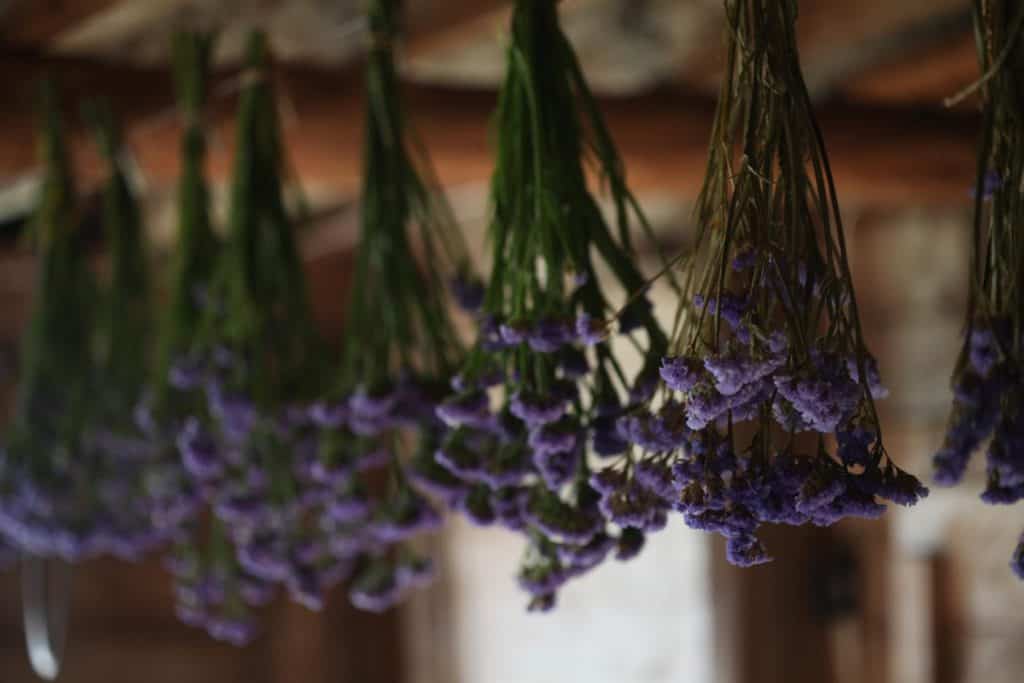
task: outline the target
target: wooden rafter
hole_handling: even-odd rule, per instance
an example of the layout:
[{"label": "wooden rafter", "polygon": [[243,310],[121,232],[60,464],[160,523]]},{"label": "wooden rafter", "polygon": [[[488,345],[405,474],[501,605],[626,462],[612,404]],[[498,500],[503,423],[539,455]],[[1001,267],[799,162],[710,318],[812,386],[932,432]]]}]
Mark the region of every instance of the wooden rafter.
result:
[{"label": "wooden rafter", "polygon": [[20,47],[42,48],[58,36],[94,15],[110,8],[121,0],[19,0],[5,13],[0,14],[0,44],[13,45]]},{"label": "wooden rafter", "polygon": [[[929,112],[913,109],[863,108],[845,105],[821,110],[821,120],[829,146],[840,193],[849,201],[882,204],[958,204],[966,202],[973,173],[976,117],[970,113]],[[632,181],[638,190],[694,196],[703,177],[713,101],[666,91],[634,97],[607,99],[601,103],[624,157]],[[76,60],[0,59],[0,81],[25,85],[47,70],[58,75],[70,112],[76,112],[80,96],[108,95],[128,124],[131,140],[143,171],[152,182],[169,185],[177,175],[179,134],[173,116],[155,116],[169,107],[170,81],[164,72],[98,65]],[[305,68],[280,72],[295,115],[285,134],[292,161],[302,181],[332,185],[343,194],[354,194],[359,184],[364,89],[360,76]],[[417,86],[407,88],[407,107],[444,183],[455,184],[486,180],[492,167],[487,128],[495,102],[495,93]],[[31,108],[14,106],[0,109],[0,178],[19,175],[34,166]],[[233,102],[221,99],[213,118],[221,143],[213,148],[211,168],[216,176],[226,172],[232,136]]]}]

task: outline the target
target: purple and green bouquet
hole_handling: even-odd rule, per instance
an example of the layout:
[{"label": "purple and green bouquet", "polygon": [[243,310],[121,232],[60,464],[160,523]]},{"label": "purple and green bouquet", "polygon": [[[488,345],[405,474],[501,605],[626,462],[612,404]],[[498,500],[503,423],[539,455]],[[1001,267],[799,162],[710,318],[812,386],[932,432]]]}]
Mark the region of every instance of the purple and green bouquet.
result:
[{"label": "purple and green bouquet", "polygon": [[846,517],[876,518],[885,510],[884,500],[909,506],[928,493],[919,481],[896,466],[885,450],[874,400],[884,396],[876,363],[863,341],[838,203],[823,140],[801,72],[795,39],[796,9],[794,2],[727,0],[728,63],[713,130],[708,172],[697,206],[698,232],[695,249],[684,265],[684,291],[671,350],[660,364],[663,391],[654,409],[638,411],[622,427],[645,454],[623,460],[621,467],[602,472],[603,504],[627,516],[668,509],[680,511],[689,527],[717,532],[726,538],[728,560],[744,567],[771,559],[755,533],[761,524],[830,525]]},{"label": "purple and green bouquet", "polygon": [[[1010,505],[1024,498],[1024,298],[1024,159],[1024,109],[1020,97],[1020,75],[1024,66],[1024,49],[1019,45],[1024,24],[1024,8],[1003,0],[973,3],[981,71],[989,75],[980,82],[985,115],[979,160],[971,261],[967,320],[963,346],[953,376],[953,407],[944,443],[933,459],[936,483],[949,486],[962,481],[972,455],[988,443],[985,454],[987,485],[980,498],[990,505]],[[1024,579],[1024,539],[1013,552],[1011,567]]]},{"label": "purple and green bouquet", "polygon": [[435,192],[427,160],[422,158],[402,108],[393,52],[398,35],[399,3],[394,0],[372,0],[367,7],[372,40],[366,71],[367,93],[361,226],[354,273],[347,303],[341,359],[333,387],[309,412],[318,429],[318,452],[306,463],[310,477],[331,491],[319,523],[329,536],[328,552],[351,563],[354,572],[349,594],[352,603],[363,610],[384,611],[433,576],[433,562],[411,542],[415,536],[438,529],[443,515],[408,465],[416,453],[431,455],[444,427],[434,412],[464,354],[445,295],[447,275],[454,273],[472,290],[464,244],[444,201]]},{"label": "purple and green bouquet", "polygon": [[144,338],[147,293],[141,227],[135,203],[120,163],[121,148],[110,116],[97,116],[100,148],[111,169],[103,194],[103,220],[111,255],[110,283],[100,291],[90,270],[54,92],[48,84],[44,90],[42,150],[44,181],[31,235],[38,257],[36,289],[30,323],[22,344],[16,404],[0,464],[0,535],[19,552],[75,562],[106,553],[133,560],[161,543],[164,538],[151,522],[146,498],[141,493],[148,454],[145,444],[128,437],[123,418],[141,381],[147,351]]},{"label": "purple and green bouquet", "polygon": [[[436,410],[447,427],[432,452],[425,451],[415,464],[416,480],[476,524],[503,526],[527,537],[528,547],[517,580],[531,596],[530,609],[551,609],[560,586],[612,556],[627,560],[640,550],[646,533],[665,524],[664,514],[623,518],[604,504],[599,466],[630,451],[630,437],[617,427],[622,417],[648,400],[658,384],[658,362],[668,349],[668,338],[654,318],[630,241],[633,226],[648,226],[625,182],[623,167],[571,47],[559,25],[556,3],[546,0],[518,0],[514,8],[506,74],[496,116],[497,160],[491,186],[492,215],[489,234],[493,266],[486,288],[457,287],[459,299],[477,314],[478,338],[459,374],[452,379],[452,393]],[[614,330],[647,358],[637,374],[629,374],[609,338]],[[588,182],[588,170],[595,170],[609,191],[612,207],[611,222],[602,212]],[[621,308],[611,301],[610,286],[634,296]]]}]

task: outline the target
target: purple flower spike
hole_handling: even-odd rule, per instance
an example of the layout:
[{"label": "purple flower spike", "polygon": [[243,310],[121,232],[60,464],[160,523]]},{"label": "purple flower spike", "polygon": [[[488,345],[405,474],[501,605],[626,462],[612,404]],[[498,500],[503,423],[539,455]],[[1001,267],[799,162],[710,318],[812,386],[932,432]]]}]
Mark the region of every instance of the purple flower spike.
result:
[{"label": "purple flower spike", "polygon": [[727,544],[727,559],[731,564],[741,567],[750,567],[769,562],[772,558],[768,554],[760,540],[753,536],[739,536],[729,538]]},{"label": "purple flower spike", "polygon": [[661,362],[659,373],[662,379],[671,390],[681,392],[688,392],[696,386],[701,379],[702,369],[698,360],[686,357],[664,357]]},{"label": "purple flower spike", "polygon": [[204,369],[202,363],[195,359],[187,356],[180,358],[173,362],[168,371],[168,382],[174,388],[183,391],[190,391],[196,389],[202,384],[204,377]]},{"label": "purple flower spike", "polygon": [[537,323],[529,333],[527,340],[530,347],[533,351],[540,353],[554,353],[573,340],[574,332],[572,325],[564,320],[554,319],[544,319]]},{"label": "purple flower spike", "polygon": [[364,387],[360,387],[349,399],[348,405],[353,418],[359,418],[368,422],[374,422],[387,416],[394,408],[397,398],[393,392],[377,395],[371,395]]},{"label": "purple flower spike", "polygon": [[462,425],[478,427],[489,425],[493,417],[491,413],[489,397],[485,391],[478,389],[464,392],[449,398],[436,407],[436,415],[448,425],[455,427]]},{"label": "purple flower spike", "polygon": [[498,328],[501,339],[506,345],[515,346],[525,342],[530,334],[530,328],[524,323],[508,322],[510,323],[501,323]]},{"label": "purple flower spike", "polygon": [[576,320],[575,328],[576,335],[581,343],[585,345],[592,346],[601,343],[606,339],[608,334],[607,323],[596,319],[586,313],[580,313]]},{"label": "purple flower spike", "polygon": [[310,406],[308,412],[309,419],[318,427],[326,429],[335,429],[339,427],[344,423],[348,416],[348,406],[344,403],[331,403],[324,401],[318,401]]},{"label": "purple flower spike", "polygon": [[217,478],[223,474],[224,466],[219,456],[218,449],[211,435],[206,432],[197,418],[189,417],[177,439],[177,446],[182,458],[183,463],[188,473],[199,479],[206,480]]},{"label": "purple flower spike", "polygon": [[542,397],[521,392],[517,392],[510,398],[509,411],[516,417],[523,421],[531,428],[557,421],[566,413],[566,403],[564,399],[549,397]]}]

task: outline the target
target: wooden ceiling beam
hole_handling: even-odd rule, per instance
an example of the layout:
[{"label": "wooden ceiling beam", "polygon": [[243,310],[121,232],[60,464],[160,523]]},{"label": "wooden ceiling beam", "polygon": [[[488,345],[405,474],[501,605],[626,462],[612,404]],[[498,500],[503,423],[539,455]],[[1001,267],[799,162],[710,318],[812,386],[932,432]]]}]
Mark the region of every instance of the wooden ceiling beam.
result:
[{"label": "wooden ceiling beam", "polygon": [[[974,148],[977,120],[973,114],[841,105],[822,109],[819,116],[828,142],[840,195],[845,201],[875,204],[966,204],[974,172]],[[640,96],[602,100],[602,107],[628,168],[630,181],[639,192],[665,192],[693,198],[703,177],[714,102],[708,98],[658,91]],[[155,184],[171,185],[178,174],[179,131],[173,116],[167,116],[171,86],[166,72],[123,68],[70,60],[22,60],[0,58],[0,82],[27,85],[50,67],[62,86],[69,111],[76,111],[80,97],[107,95],[128,125],[129,138],[145,176]],[[279,71],[293,116],[286,117],[285,140],[294,167],[304,183],[329,185],[344,195],[353,195],[359,190],[364,87],[358,74],[294,68]],[[492,162],[488,131],[496,93],[409,85],[406,90],[407,108],[444,184],[453,185],[487,180]],[[14,106],[0,109],[0,179],[24,173],[35,165],[31,108]],[[211,153],[211,170],[215,177],[224,177],[229,166],[233,136],[234,102],[221,98],[210,117],[216,134]],[[81,153],[83,172],[89,172],[89,153]]]},{"label": "wooden ceiling beam", "polygon": [[93,16],[114,6],[121,0],[21,0],[16,2],[4,13],[0,14],[0,44],[24,48],[44,48],[54,39]]}]

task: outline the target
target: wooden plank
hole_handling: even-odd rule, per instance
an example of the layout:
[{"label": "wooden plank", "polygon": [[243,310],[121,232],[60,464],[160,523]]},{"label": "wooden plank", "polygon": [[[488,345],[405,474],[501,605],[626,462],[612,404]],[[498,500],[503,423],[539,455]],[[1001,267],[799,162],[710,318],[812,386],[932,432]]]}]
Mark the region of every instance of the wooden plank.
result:
[{"label": "wooden plank", "polygon": [[43,47],[61,34],[91,17],[116,5],[121,0],[19,0],[7,12],[0,14],[0,44],[13,45],[24,47]]},{"label": "wooden plank", "polygon": [[853,77],[844,84],[843,90],[847,97],[856,101],[883,101],[903,105],[923,105],[940,106],[944,99],[960,91],[979,77],[978,60],[974,37],[970,31],[965,31],[960,36],[903,58],[885,61]]},{"label": "wooden plank", "polygon": [[[973,174],[976,115],[843,105],[823,108],[820,117],[830,151],[840,194],[848,203],[966,205]],[[713,100],[665,90],[641,96],[602,100],[602,107],[625,160],[632,185],[640,192],[665,192],[693,198],[703,177]],[[179,134],[174,117],[166,115],[170,90],[167,75],[157,71],[122,68],[77,60],[0,59],[0,81],[26,86],[48,68],[61,77],[69,111],[75,111],[81,96],[107,94],[129,123],[129,139],[149,181],[168,186],[177,177]],[[280,70],[295,115],[284,133],[288,150],[301,181],[330,185],[344,196],[355,196],[360,180],[363,106],[362,80],[356,75],[305,68]],[[485,181],[491,172],[492,156],[488,141],[488,125],[495,102],[495,93],[410,85],[406,90],[407,106],[443,183],[450,185]],[[31,111],[23,95],[20,104],[0,110],[0,178],[16,176],[34,167]],[[221,100],[212,117],[221,144],[212,149],[210,167],[215,177],[225,177],[231,156],[233,102]],[[78,155],[85,175],[96,166],[84,152]]]},{"label": "wooden plank", "polygon": [[795,681],[829,681],[831,668],[827,632],[817,615],[810,584],[816,556],[825,548],[828,531],[811,527],[797,528],[766,526],[757,532],[775,559],[772,563],[750,568],[735,568],[725,561],[725,542],[717,536],[712,544],[712,582],[716,680],[722,683],[791,683]]}]

